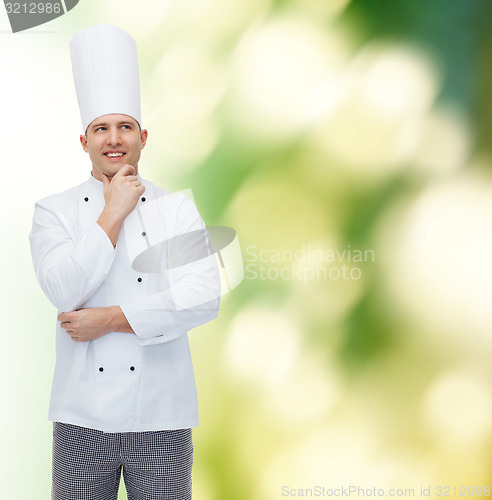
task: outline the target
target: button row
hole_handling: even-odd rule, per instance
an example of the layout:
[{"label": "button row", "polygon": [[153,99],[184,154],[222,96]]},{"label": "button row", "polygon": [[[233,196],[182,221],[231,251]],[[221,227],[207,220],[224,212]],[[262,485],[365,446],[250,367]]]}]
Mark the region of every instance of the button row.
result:
[{"label": "button row", "polygon": [[[89,198],[88,197],[84,197],[84,201],[87,202],[89,201]],[[141,199],[142,202],[145,202],[146,200],[145,196],[144,198],[143,196]]]},{"label": "button row", "polygon": [[[134,371],[135,369],[135,367],[133,366],[131,366],[129,367],[130,371]],[[99,371],[102,372],[104,371],[104,368],[103,367],[99,367]]]}]

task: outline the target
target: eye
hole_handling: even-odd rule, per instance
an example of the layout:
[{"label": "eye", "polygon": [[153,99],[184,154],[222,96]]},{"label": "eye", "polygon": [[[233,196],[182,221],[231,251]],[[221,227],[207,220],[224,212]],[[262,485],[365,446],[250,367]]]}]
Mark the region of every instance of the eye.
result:
[{"label": "eye", "polygon": [[123,125],[122,124],[122,128],[131,129],[131,126],[127,124]]},{"label": "eye", "polygon": [[105,127],[102,126],[97,128],[96,127],[95,132],[97,132],[101,130],[105,130]]}]

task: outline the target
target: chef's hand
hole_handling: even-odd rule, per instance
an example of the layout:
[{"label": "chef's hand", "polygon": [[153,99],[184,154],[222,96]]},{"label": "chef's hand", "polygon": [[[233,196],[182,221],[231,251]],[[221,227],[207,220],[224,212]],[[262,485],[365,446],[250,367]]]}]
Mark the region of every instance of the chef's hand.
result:
[{"label": "chef's hand", "polygon": [[103,185],[105,202],[105,206],[97,221],[100,227],[105,231],[114,247],[116,246],[119,234],[124,220],[127,216],[135,207],[140,197],[144,193],[145,188],[139,181],[134,167],[128,164],[122,167],[110,180],[105,174],[101,174]]},{"label": "chef's hand", "polygon": [[144,193],[145,188],[138,179],[135,168],[131,165],[125,164],[111,179],[102,172],[101,176],[103,184],[105,203],[105,210],[107,210],[117,219],[124,220],[127,216],[135,207],[140,197]]},{"label": "chef's hand", "polygon": [[111,306],[109,307],[101,307],[80,309],[75,311],[60,313],[57,318],[61,323],[61,327],[71,336],[72,340],[79,342],[85,342],[96,339],[112,331],[121,332],[134,333],[132,328],[129,324],[119,306]]},{"label": "chef's hand", "polygon": [[79,342],[86,342],[101,337],[110,331],[109,326],[109,316],[106,311],[106,308],[88,308],[75,311],[62,313],[58,315],[58,319],[61,323],[61,327],[67,332],[74,341]]}]

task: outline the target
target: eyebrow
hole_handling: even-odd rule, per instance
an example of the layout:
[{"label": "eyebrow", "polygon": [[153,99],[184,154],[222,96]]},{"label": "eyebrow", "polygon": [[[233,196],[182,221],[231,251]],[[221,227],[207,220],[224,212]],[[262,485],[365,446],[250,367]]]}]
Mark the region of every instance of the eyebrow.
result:
[{"label": "eyebrow", "polygon": [[[102,122],[94,124],[90,128],[93,129],[100,127],[107,127],[108,125],[108,123]],[[122,121],[117,123],[118,126],[125,125],[131,125],[133,126],[132,122],[128,121]]]}]

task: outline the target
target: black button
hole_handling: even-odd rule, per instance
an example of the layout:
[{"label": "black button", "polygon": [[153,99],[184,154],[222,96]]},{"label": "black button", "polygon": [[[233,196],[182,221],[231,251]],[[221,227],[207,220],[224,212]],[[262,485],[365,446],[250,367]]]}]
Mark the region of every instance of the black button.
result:
[{"label": "black button", "polygon": [[134,371],[135,369],[134,365],[133,367],[132,365],[130,368],[131,371]]},{"label": "black button", "polygon": [[105,368],[101,367],[99,369],[100,372],[104,371],[104,369]]},{"label": "black button", "polygon": [[84,199],[85,202],[88,202],[89,200],[88,196],[87,198],[86,196]]},{"label": "black button", "polygon": [[138,277],[140,278],[137,278],[138,283],[139,282],[142,282],[142,278]]},{"label": "black button", "polygon": [[142,236],[146,236],[146,232],[144,232],[146,231],[142,232]]},{"label": "black button", "polygon": [[144,198],[143,196],[141,199],[142,202],[145,202],[146,200],[145,196]]}]

